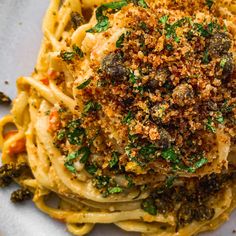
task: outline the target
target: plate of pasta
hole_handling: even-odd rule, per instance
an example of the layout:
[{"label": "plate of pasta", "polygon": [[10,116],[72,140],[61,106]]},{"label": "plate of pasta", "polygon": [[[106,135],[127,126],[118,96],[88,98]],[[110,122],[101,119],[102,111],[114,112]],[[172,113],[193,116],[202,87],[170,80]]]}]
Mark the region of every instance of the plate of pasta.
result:
[{"label": "plate of pasta", "polygon": [[236,2],[232,0],[80,0],[21,1],[12,0],[7,3],[3,2],[0,9],[0,59],[2,66],[2,76],[0,90],[0,143],[1,155],[0,178],[0,234],[4,236],[53,235],[96,235],[159,236],[230,235],[235,233],[236,179]]}]

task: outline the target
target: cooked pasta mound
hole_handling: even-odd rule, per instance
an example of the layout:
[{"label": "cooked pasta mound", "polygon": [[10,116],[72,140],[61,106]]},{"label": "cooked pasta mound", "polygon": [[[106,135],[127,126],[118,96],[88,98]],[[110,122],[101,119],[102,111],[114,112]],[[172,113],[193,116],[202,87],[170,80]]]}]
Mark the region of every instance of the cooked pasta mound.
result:
[{"label": "cooked pasta mound", "polygon": [[[20,77],[17,82],[18,95],[14,102],[11,113],[0,121],[0,142],[3,165],[0,169],[0,186],[5,187],[14,180],[22,187],[11,195],[12,202],[19,202],[32,197],[37,207],[52,217],[65,222],[69,231],[75,235],[84,235],[89,233],[96,224],[113,223],[124,230],[138,232],[145,236],[161,235],[166,236],[191,236],[207,230],[213,230],[223,223],[236,205],[236,82],[235,78],[236,2],[232,1],[194,0],[157,0],[153,1],[135,0],[104,1],[78,0],[52,0],[43,22],[44,39],[35,70],[31,77]],[[51,197],[58,199],[58,207],[52,207],[46,200]],[[9,123],[15,124],[16,130],[5,131]]]}]

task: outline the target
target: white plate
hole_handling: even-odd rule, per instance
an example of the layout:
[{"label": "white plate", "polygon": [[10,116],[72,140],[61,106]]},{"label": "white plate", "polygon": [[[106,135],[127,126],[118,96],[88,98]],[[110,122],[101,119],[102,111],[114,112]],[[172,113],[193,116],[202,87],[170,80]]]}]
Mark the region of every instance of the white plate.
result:
[{"label": "white plate", "polygon": [[[3,91],[13,99],[16,94],[15,79],[21,75],[29,75],[33,70],[42,37],[41,28],[42,18],[50,0],[0,0],[0,91]],[[53,220],[46,215],[37,210],[31,202],[24,203],[23,205],[14,205],[9,201],[10,193],[16,188],[13,186],[0,191],[0,236],[46,236],[50,235],[55,236],[70,236],[66,231],[65,225]],[[108,225],[101,225],[96,227],[90,236],[133,236],[138,235],[133,233],[124,233],[114,226]],[[235,223],[236,219],[236,212],[231,216],[231,220],[217,231],[212,233],[204,234],[206,236],[214,235],[215,236],[228,236],[233,235],[232,232],[236,227]],[[10,110],[1,106],[0,109],[0,116],[2,116]],[[6,80],[10,83],[8,85],[4,84]]]}]

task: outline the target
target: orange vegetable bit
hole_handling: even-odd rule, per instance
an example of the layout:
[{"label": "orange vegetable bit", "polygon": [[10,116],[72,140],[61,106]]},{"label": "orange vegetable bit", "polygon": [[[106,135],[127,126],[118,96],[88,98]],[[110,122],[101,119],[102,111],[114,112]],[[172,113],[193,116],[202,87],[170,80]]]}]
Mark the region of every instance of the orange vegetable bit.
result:
[{"label": "orange vegetable bit", "polygon": [[57,131],[60,127],[61,124],[59,114],[57,110],[52,110],[49,116],[49,131]]},{"label": "orange vegetable bit", "polygon": [[49,79],[46,77],[40,80],[44,85],[48,86],[49,84]]},{"label": "orange vegetable bit", "polygon": [[[24,138],[22,138],[17,140],[12,144],[11,144],[8,151],[9,151],[9,155],[12,155],[24,152],[26,151],[26,139]],[[16,130],[12,130],[7,132],[4,134],[4,139],[6,140],[13,136],[17,134],[19,132]]]}]

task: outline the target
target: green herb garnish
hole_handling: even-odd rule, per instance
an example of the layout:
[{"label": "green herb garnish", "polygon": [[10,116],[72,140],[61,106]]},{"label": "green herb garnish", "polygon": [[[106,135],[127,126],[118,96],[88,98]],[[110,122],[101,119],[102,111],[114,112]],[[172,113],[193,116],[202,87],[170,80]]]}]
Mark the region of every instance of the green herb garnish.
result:
[{"label": "green herb garnish", "polygon": [[100,189],[107,186],[108,185],[110,181],[110,177],[108,176],[96,176],[95,180],[95,184],[98,189]]},{"label": "green herb garnish", "polygon": [[145,31],[146,32],[150,31],[149,30],[146,23],[143,21],[141,21],[139,25],[141,29]]},{"label": "green herb garnish", "polygon": [[146,0],[138,0],[138,5],[144,8],[148,8],[148,6],[146,2],[144,1]]},{"label": "green herb garnish", "polygon": [[132,73],[134,72],[130,72],[129,77],[129,82],[133,83],[131,84],[136,84],[137,83],[138,77],[134,75],[136,74]]},{"label": "green herb garnish", "polygon": [[76,173],[76,169],[73,164],[72,162],[66,162],[64,165],[70,172],[75,173]]},{"label": "green herb garnish", "polygon": [[216,128],[212,125],[214,125],[214,123],[212,119],[213,118],[208,118],[208,120],[206,124],[206,128],[213,133],[216,133]]},{"label": "green herb garnish", "polygon": [[80,148],[78,152],[77,150],[77,155],[80,156],[81,156],[80,161],[81,163],[85,164],[88,160],[89,157],[91,153],[90,149],[87,147],[82,147],[81,150]]},{"label": "green herb garnish", "polygon": [[84,54],[83,52],[78,46],[74,45],[72,47],[74,52],[81,58],[85,55]]},{"label": "green herb garnish", "polygon": [[165,16],[162,16],[159,20],[160,23],[165,24],[167,23],[169,16],[167,15],[163,15]]},{"label": "green herb garnish", "polygon": [[101,105],[99,103],[92,101],[90,101],[86,103],[84,107],[83,114],[85,114],[92,111],[97,111],[101,109]]},{"label": "green herb garnish", "polygon": [[208,50],[205,50],[203,54],[202,63],[207,64],[210,62],[209,55],[209,54]]},{"label": "green herb garnish", "polygon": [[97,24],[92,28],[87,31],[87,32],[94,33],[99,33],[105,31],[109,28],[109,18],[103,14],[103,13],[109,9],[114,10],[120,10],[120,9],[128,4],[127,0],[120,0],[122,1],[106,3],[101,5],[101,6],[97,8],[96,13]]},{"label": "green herb garnish", "polygon": [[109,167],[112,169],[118,166],[119,160],[119,155],[121,155],[117,152],[113,152],[112,154],[112,158],[109,163]]},{"label": "green herb garnish", "polygon": [[75,52],[70,52],[62,51],[60,54],[60,56],[63,60],[67,62],[71,62],[74,58],[75,56]]},{"label": "green herb garnish", "polygon": [[220,67],[223,68],[224,68],[225,64],[226,64],[227,60],[228,59],[224,58],[220,61]]},{"label": "green herb garnish", "polygon": [[126,180],[128,181],[127,188],[132,188],[130,187],[134,186],[133,180],[130,176],[126,175],[125,176]]},{"label": "green herb garnish", "polygon": [[104,16],[104,18],[99,22],[91,29],[86,32],[95,33],[99,33],[105,31],[109,28],[109,21],[108,17]]},{"label": "green herb garnish", "polygon": [[182,163],[176,163],[173,167],[174,170],[182,170],[186,171],[190,173],[192,173],[196,172],[196,170],[200,168],[208,162],[208,160],[204,157],[202,157],[202,158],[198,160],[198,161],[194,163],[192,167],[187,166]]},{"label": "green herb garnish", "polygon": [[224,122],[224,117],[221,115],[223,114],[219,115],[220,116],[216,117],[216,121],[221,124],[225,123]]},{"label": "green herb garnish", "polygon": [[206,5],[207,5],[210,10],[214,2],[214,0],[206,0]]},{"label": "green herb garnish", "polygon": [[210,34],[207,29],[205,29],[203,25],[198,23],[195,23],[194,25],[197,29],[197,30],[200,34],[201,36],[205,37],[209,37],[210,35]]},{"label": "green herb garnish", "polygon": [[119,48],[123,47],[123,43],[125,38],[125,34],[123,33],[119,38],[116,43],[116,47]]},{"label": "green herb garnish", "polygon": [[92,79],[90,78],[84,82],[77,87],[77,89],[83,89],[89,85]]},{"label": "green herb garnish", "polygon": [[220,27],[217,23],[213,22],[209,23],[209,24],[205,26],[199,23],[194,23],[194,27],[195,27],[202,37],[207,37],[211,36],[214,30],[214,29],[219,30],[220,28]]},{"label": "green herb garnish", "polygon": [[111,194],[117,194],[123,192],[123,189],[120,187],[112,187],[108,188],[108,193]]},{"label": "green herb garnish", "polygon": [[130,123],[133,118],[133,116],[130,110],[128,113],[124,118],[122,122],[124,124],[130,124]]},{"label": "green herb garnish", "polygon": [[63,129],[59,130],[59,132],[57,134],[57,140],[62,141],[66,136],[66,130],[64,129]]},{"label": "green herb garnish", "polygon": [[166,44],[166,50],[171,51],[173,50],[173,45],[169,44]]},{"label": "green herb garnish", "polygon": [[139,150],[139,154],[143,156],[144,158],[148,158],[150,155],[154,155],[156,153],[157,149],[157,148],[156,146],[152,144],[147,144],[149,145],[146,145],[140,148],[142,149]]},{"label": "green herb garnish", "polygon": [[168,176],[165,184],[166,188],[171,188],[173,185],[174,181],[176,178],[176,176]]},{"label": "green herb garnish", "polygon": [[77,54],[81,59],[84,55],[82,51],[78,46],[74,45],[72,47],[73,51],[68,52],[64,51],[61,51],[60,56],[63,60],[67,62],[71,62],[76,56]]},{"label": "green herb garnish", "polygon": [[89,148],[87,147],[83,147],[78,150],[78,151],[70,153],[66,158],[66,162],[69,163],[71,161],[76,159],[80,157],[80,162],[84,164],[87,162],[89,157],[91,153]]},{"label": "green herb garnish", "polygon": [[220,25],[214,22],[212,22],[208,24],[207,27],[209,33],[212,34],[215,29],[218,30],[220,30],[221,26],[220,28]]},{"label": "green herb garnish", "polygon": [[71,153],[66,157],[66,163],[65,161],[64,165],[70,172],[75,173],[76,173],[76,168],[74,166],[73,160],[77,158],[77,153],[75,152]]},{"label": "green herb garnish", "polygon": [[166,38],[168,39],[172,38],[177,42],[181,41],[180,40],[177,35],[176,33],[176,29],[179,27],[184,26],[182,25],[186,22],[186,18],[182,18],[171,25],[172,24],[165,23]]},{"label": "green herb garnish", "polygon": [[69,121],[66,132],[66,136],[70,144],[75,145],[81,145],[85,136],[85,132],[84,128],[81,128],[80,125],[81,125],[80,120],[74,120],[70,122]]},{"label": "green herb garnish", "polygon": [[98,168],[97,165],[93,164],[89,165],[86,165],[85,168],[87,172],[91,175],[93,175],[97,172]]},{"label": "green herb garnish", "polygon": [[228,113],[232,112],[233,109],[236,105],[236,104],[228,105],[228,101],[227,100],[222,104],[221,111],[221,112],[225,114]]},{"label": "green herb garnish", "polygon": [[194,163],[193,167],[191,167],[187,168],[187,171],[191,173],[197,172],[195,171],[200,168],[207,163],[208,163],[208,160],[207,159],[203,157],[204,158],[202,158],[198,161]]},{"label": "green herb garnish", "polygon": [[173,163],[179,163],[180,161],[178,158],[178,156],[173,148],[168,148],[170,149],[166,149],[162,151],[161,156],[166,160]]},{"label": "green herb garnish", "polygon": [[149,198],[144,200],[143,201],[141,205],[142,209],[152,215],[157,215],[157,208],[153,199]]}]

